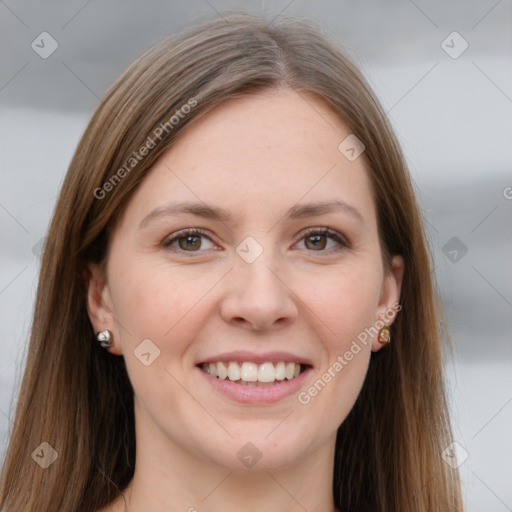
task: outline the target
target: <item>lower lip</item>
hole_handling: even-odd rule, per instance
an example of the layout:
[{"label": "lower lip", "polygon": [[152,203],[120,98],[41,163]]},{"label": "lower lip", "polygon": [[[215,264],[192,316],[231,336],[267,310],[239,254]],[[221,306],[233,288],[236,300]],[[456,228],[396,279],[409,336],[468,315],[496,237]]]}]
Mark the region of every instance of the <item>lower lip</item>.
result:
[{"label": "lower lip", "polygon": [[211,386],[219,393],[231,399],[240,403],[255,405],[275,403],[285,398],[298,392],[312,368],[309,367],[296,377],[290,380],[283,380],[278,384],[263,386],[237,384],[229,380],[220,379],[212,376],[198,368],[197,369]]}]

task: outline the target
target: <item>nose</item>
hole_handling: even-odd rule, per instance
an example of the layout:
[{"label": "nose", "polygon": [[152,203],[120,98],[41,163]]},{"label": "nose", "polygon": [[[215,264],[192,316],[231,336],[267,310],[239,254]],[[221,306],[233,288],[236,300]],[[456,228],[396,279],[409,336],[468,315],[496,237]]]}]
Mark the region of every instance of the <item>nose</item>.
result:
[{"label": "nose", "polygon": [[235,263],[235,267],[229,274],[226,292],[221,303],[220,312],[221,316],[225,322],[240,327],[257,331],[276,330],[291,324],[297,319],[298,310],[292,290],[291,283],[287,283],[283,277],[283,273],[275,270],[276,266],[263,255],[252,263],[247,263],[241,259]]}]

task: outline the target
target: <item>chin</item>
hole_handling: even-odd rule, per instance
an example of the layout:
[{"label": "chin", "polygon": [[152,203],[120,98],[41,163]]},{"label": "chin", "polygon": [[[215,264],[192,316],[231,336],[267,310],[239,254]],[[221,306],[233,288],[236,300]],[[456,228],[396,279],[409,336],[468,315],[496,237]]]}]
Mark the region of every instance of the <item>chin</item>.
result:
[{"label": "chin", "polygon": [[[292,466],[309,451],[313,451],[319,447],[308,446],[308,437],[298,435],[290,436],[289,425],[282,432],[278,433],[271,429],[266,428],[263,435],[260,430],[257,435],[247,433],[236,436],[225,444],[220,441],[204,448],[203,455],[210,453],[210,460],[219,465],[234,471],[253,471],[272,470]],[[274,430],[279,423],[274,422]]]}]

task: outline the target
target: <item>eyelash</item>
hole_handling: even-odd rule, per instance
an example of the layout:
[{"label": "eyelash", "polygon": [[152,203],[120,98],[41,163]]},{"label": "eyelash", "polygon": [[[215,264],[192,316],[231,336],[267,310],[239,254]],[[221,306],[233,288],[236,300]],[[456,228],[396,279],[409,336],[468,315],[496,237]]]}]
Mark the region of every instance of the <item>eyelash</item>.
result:
[{"label": "eyelash", "polygon": [[[326,227],[322,228],[311,228],[302,233],[302,239],[315,235],[326,235],[330,238],[336,241],[341,247],[334,250],[337,251],[347,249],[351,249],[352,247],[350,243],[344,236],[337,232]],[[332,249],[325,251],[310,251],[313,252],[328,252],[332,251]]]},{"label": "eyelash", "polygon": [[[346,249],[351,249],[352,247],[351,243],[341,234],[326,227],[322,228],[311,228],[302,233],[300,241],[306,238],[317,235],[325,235],[337,242],[341,247],[318,251],[309,251],[312,252],[327,252],[325,253],[337,252]],[[189,236],[196,237],[202,236],[213,242],[206,232],[199,228],[191,228],[189,229],[185,229],[176,233],[162,242],[162,246],[165,248],[169,248],[173,243],[181,239]],[[175,251],[187,254],[188,252],[192,256],[202,251],[187,251],[180,249],[175,249]]]}]

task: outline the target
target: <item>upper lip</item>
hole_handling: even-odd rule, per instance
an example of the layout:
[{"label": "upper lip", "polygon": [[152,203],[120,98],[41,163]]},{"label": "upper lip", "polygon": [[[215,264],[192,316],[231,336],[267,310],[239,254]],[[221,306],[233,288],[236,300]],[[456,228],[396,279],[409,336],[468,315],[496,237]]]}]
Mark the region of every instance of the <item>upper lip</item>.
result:
[{"label": "upper lip", "polygon": [[238,363],[251,362],[258,364],[262,364],[268,362],[274,363],[283,362],[292,362],[304,365],[312,366],[312,362],[307,358],[289,352],[279,351],[268,352],[259,354],[247,351],[235,351],[231,352],[226,352],[202,359],[196,363],[199,364],[206,363],[227,362],[233,361]]}]

